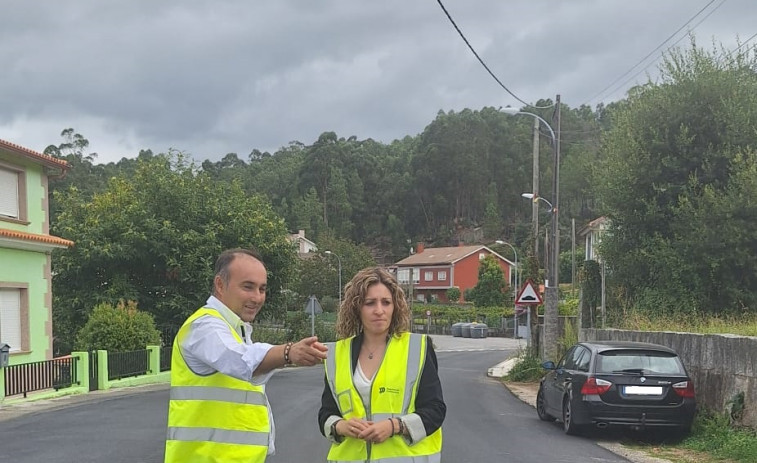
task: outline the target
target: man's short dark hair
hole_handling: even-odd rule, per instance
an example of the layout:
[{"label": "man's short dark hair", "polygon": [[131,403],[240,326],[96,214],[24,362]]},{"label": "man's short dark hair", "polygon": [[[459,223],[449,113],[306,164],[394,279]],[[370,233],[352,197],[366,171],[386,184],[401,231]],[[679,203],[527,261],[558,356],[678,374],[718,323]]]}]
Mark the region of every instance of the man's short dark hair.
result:
[{"label": "man's short dark hair", "polygon": [[261,253],[256,248],[235,248],[233,249],[225,250],[220,254],[215,263],[214,271],[214,275],[220,278],[226,286],[228,285],[230,278],[229,271],[229,267],[232,261],[239,255],[247,255],[256,259],[265,267]]}]

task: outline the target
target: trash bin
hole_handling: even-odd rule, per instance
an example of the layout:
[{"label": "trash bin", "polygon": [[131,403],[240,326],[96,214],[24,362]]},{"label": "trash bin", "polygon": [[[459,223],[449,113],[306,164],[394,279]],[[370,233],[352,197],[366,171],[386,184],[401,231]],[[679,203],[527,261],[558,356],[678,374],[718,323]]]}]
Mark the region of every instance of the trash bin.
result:
[{"label": "trash bin", "polygon": [[471,329],[470,329],[473,324],[471,323],[463,323],[461,327],[461,329],[462,337],[466,338],[470,338],[471,336]]},{"label": "trash bin", "polygon": [[459,322],[451,325],[451,333],[453,337],[462,337],[462,325],[465,323]]},{"label": "trash bin", "polygon": [[471,325],[470,329],[471,333],[471,338],[486,338],[488,333],[488,326],[483,323],[476,323]]}]

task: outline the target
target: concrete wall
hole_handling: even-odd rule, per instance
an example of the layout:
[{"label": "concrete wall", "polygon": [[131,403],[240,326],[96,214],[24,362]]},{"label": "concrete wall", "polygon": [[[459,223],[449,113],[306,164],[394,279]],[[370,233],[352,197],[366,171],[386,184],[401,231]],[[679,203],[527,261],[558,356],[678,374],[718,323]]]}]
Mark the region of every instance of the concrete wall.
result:
[{"label": "concrete wall", "polygon": [[731,409],[729,402],[739,392],[744,392],[744,408],[742,424],[757,429],[757,337],[751,337],[723,334],[706,335],[674,332],[643,332],[608,329],[582,329],[579,335],[580,341],[599,341],[603,340],[649,342],[671,347],[678,352],[694,382],[698,405],[714,411],[725,412]]}]

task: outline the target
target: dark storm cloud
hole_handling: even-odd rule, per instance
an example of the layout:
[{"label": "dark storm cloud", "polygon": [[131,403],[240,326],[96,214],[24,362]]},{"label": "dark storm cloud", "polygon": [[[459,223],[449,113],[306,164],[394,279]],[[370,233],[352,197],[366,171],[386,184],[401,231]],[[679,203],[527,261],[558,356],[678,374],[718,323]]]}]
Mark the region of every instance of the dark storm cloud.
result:
[{"label": "dark storm cloud", "polygon": [[[0,137],[41,151],[49,143],[59,143],[59,131],[71,126],[87,137],[102,162],[135,156],[141,147],[163,152],[171,147],[191,152],[197,159],[217,159],[231,151],[244,157],[254,148],[273,151],[295,139],[309,145],[324,131],[385,141],[419,133],[441,111],[520,104],[497,85],[470,53],[435,1],[280,0],[256,1],[108,1],[32,2],[6,1],[0,21],[0,61],[3,65],[0,81]],[[449,0],[444,4],[493,72],[521,98],[530,103],[559,93],[570,106],[619,99],[629,87],[656,73],[653,65],[626,83],[624,78],[593,101],[589,100],[659,44],[707,3],[686,0],[625,2],[600,0],[547,1]],[[728,0],[695,30],[700,45],[709,45],[713,38],[732,47],[738,34],[743,40],[755,33],[755,9],[749,0]]]}]

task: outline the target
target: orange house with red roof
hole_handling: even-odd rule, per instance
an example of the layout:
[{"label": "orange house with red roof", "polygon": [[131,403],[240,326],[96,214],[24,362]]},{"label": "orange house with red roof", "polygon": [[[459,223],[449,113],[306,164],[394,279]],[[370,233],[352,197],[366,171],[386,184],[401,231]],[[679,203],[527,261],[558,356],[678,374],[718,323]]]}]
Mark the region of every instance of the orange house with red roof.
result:
[{"label": "orange house with red roof", "polygon": [[403,285],[410,285],[412,280],[414,300],[430,302],[434,298],[442,302],[447,302],[446,291],[454,286],[460,289],[462,302],[466,290],[475,287],[478,282],[479,261],[488,255],[495,256],[504,273],[505,280],[510,284],[514,263],[483,245],[431,248],[425,248],[424,244],[419,244],[416,253],[395,263],[391,268],[395,273],[399,283]]},{"label": "orange house with red roof", "polygon": [[6,344],[10,346],[10,365],[51,359],[53,355],[52,344],[52,282],[51,253],[54,249],[71,247],[74,242],[49,234],[48,178],[64,176],[69,167],[67,162],[0,139],[0,346]]}]

